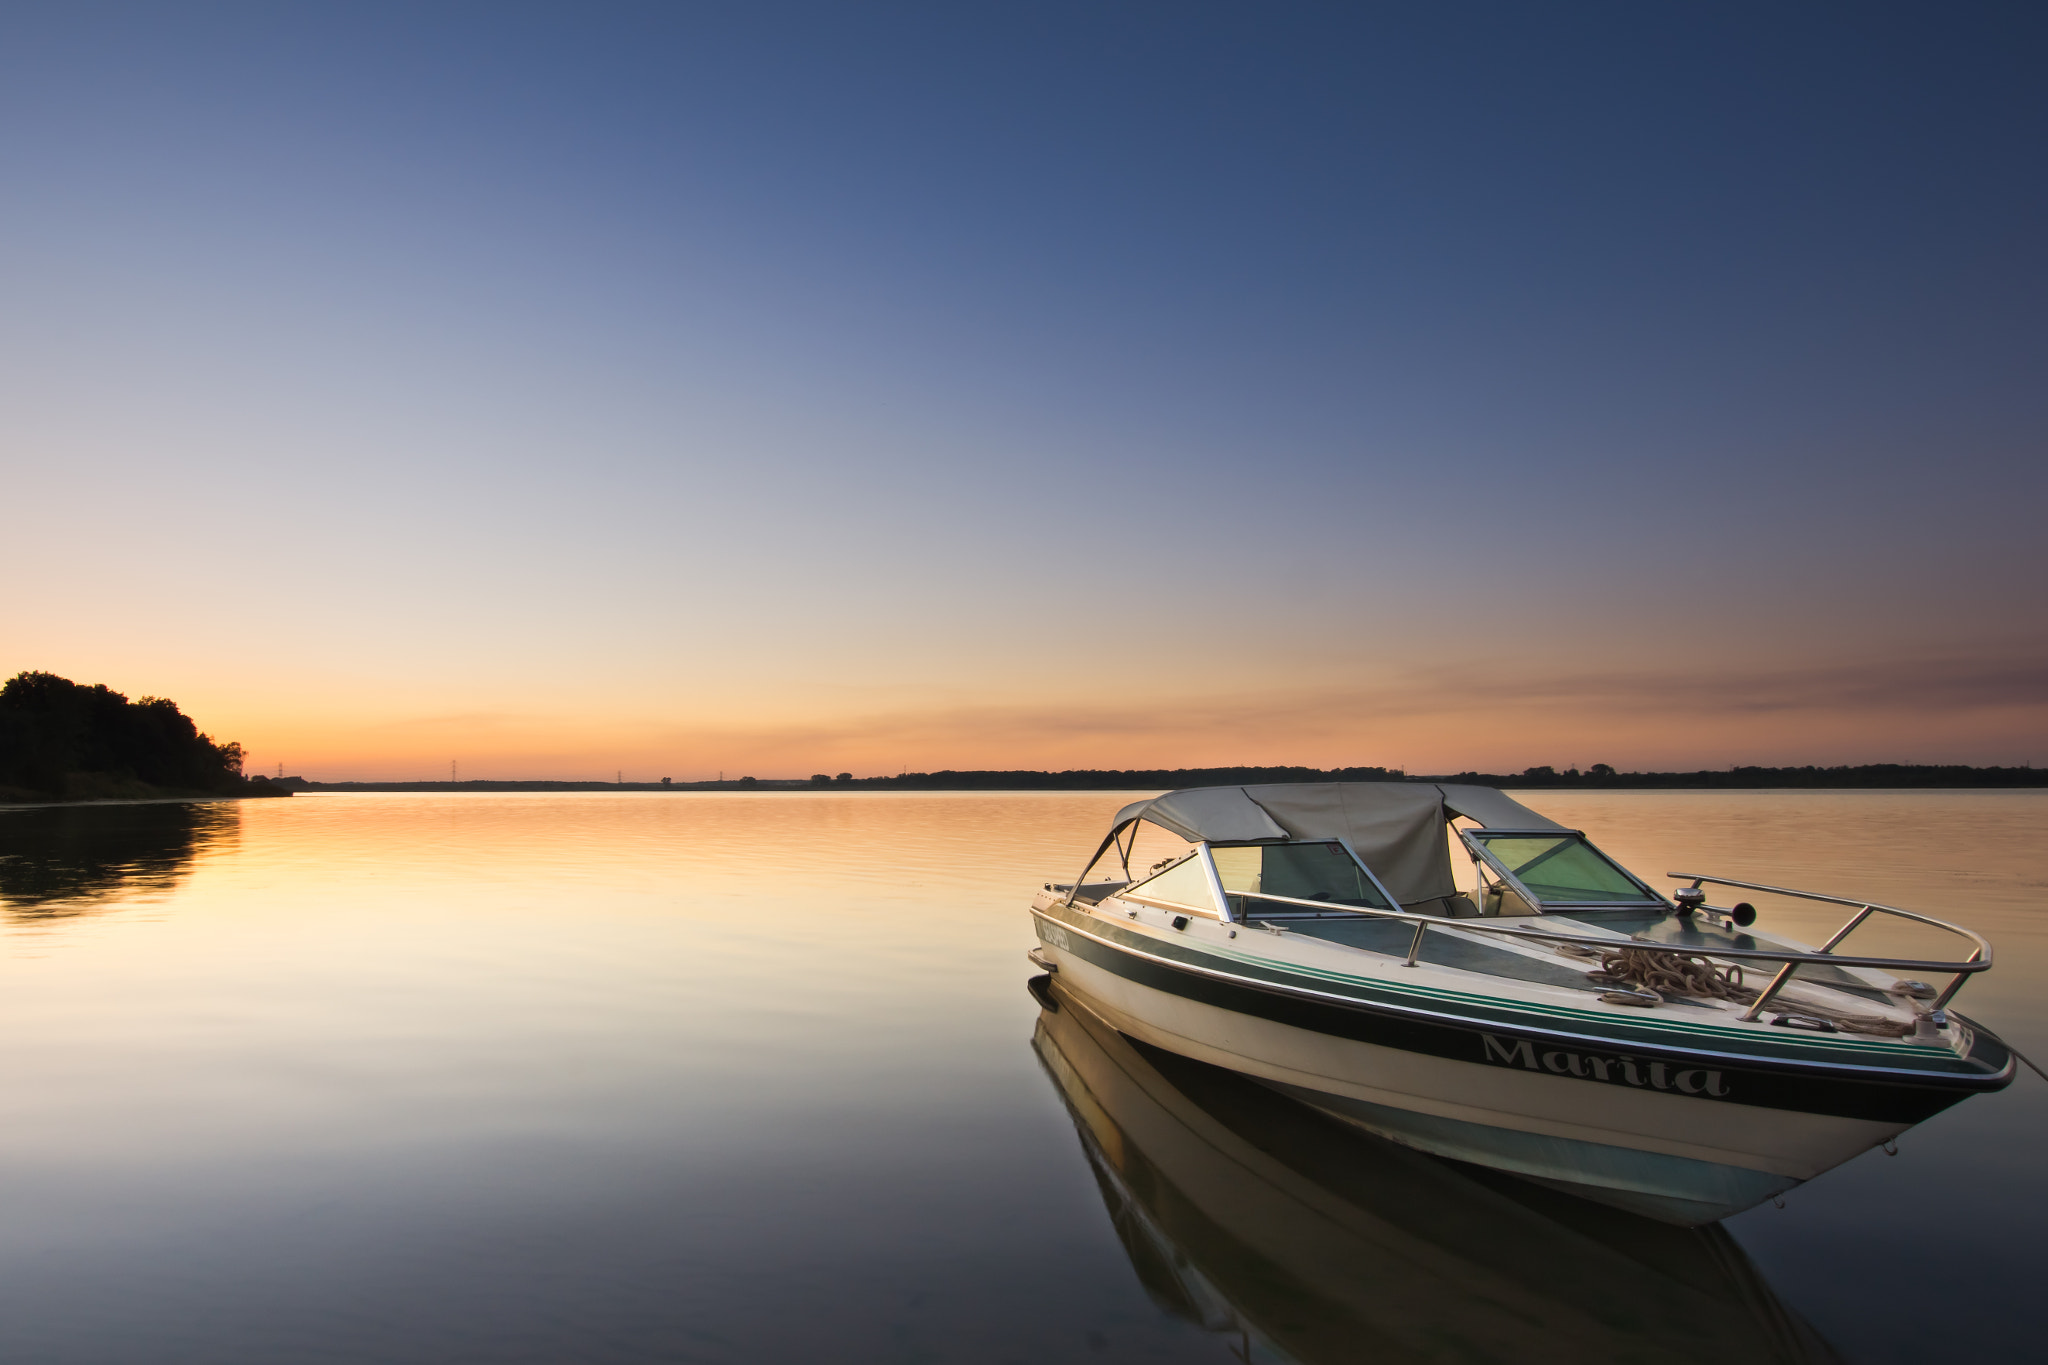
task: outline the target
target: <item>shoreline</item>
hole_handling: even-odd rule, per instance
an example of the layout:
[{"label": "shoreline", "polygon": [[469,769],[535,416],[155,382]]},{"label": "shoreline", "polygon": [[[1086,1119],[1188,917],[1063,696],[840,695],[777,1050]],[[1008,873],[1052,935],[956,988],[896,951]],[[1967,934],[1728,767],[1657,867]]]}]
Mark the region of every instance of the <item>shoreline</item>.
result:
[{"label": "shoreline", "polygon": [[132,806],[162,804],[186,804],[275,799],[292,795],[290,791],[261,793],[204,793],[117,797],[100,796],[76,798],[50,797],[30,800],[0,799],[0,811],[24,809],[71,808],[99,806]]},{"label": "shoreline", "polygon": [[[766,779],[671,783],[526,779],[396,782],[290,780],[291,790],[310,792],[438,792],[443,793],[633,791],[641,792],[1076,791],[1172,790],[1200,786],[1258,785],[1287,779],[1281,777],[1139,772],[1123,773],[959,773],[913,774],[822,783],[801,779]],[[1908,776],[1890,772],[1855,772],[1835,777],[1816,775],[1805,780],[1788,775],[1750,778],[1741,774],[1622,774],[1609,778],[1554,779],[1468,774],[1366,779],[1315,774],[1293,777],[1294,782],[1387,781],[1421,784],[1454,783],[1527,791],[1926,790],[2035,790],[2048,788],[2048,770],[2005,769]]]},{"label": "shoreline", "polygon": [[1696,772],[1588,773],[1533,770],[1519,775],[1470,773],[1411,776],[1380,768],[1318,769],[1247,768],[1166,770],[946,771],[863,778],[751,778],[702,782],[539,779],[494,779],[395,781],[317,781],[299,777],[253,779],[245,790],[205,792],[147,789],[137,782],[69,797],[14,789],[0,794],[0,809],[271,799],[302,793],[368,793],[461,794],[630,792],[640,793],[855,792],[1155,792],[1196,787],[1331,782],[1453,783],[1532,792],[1779,791],[2019,791],[2048,789],[2048,768],[1875,764],[1829,768],[1743,768]]}]

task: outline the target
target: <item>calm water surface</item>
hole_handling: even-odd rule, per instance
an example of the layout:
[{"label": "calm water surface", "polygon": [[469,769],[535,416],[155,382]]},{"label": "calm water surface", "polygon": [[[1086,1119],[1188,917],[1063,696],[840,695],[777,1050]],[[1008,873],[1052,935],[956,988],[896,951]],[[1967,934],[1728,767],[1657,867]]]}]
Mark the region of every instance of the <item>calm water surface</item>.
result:
[{"label": "calm water surface", "polygon": [[[1026,993],[1029,889],[1071,871],[1127,797],[1113,794],[302,795],[287,801],[0,811],[0,1360],[41,1362],[1523,1360],[1719,1358],[2014,1359],[2034,1349],[2048,1171],[2040,1159],[2048,1086],[2030,1075],[1908,1133],[1895,1160],[1873,1153],[1715,1232],[1677,1235],[1329,1129],[1213,1073],[1081,1034]],[[2048,1061],[2048,867],[2036,856],[2048,793],[1531,794],[1653,881],[1674,867],[1871,897],[1962,919],[1994,940],[2000,962],[1958,1005]],[[1766,904],[1769,921],[1818,939],[1833,925],[1827,913]]]}]

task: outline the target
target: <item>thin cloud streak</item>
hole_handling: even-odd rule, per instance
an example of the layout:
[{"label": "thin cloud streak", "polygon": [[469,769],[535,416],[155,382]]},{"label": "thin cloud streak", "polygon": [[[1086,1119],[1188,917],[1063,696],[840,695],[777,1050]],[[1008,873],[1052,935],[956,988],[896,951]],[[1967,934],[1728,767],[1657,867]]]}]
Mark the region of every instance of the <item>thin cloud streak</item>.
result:
[{"label": "thin cloud streak", "polygon": [[[1676,672],[1589,673],[1498,679],[1449,670],[1418,672],[1379,686],[1329,688],[1291,693],[1244,693],[1161,706],[1147,703],[1079,708],[996,707],[882,714],[860,721],[861,732],[910,738],[935,730],[1024,732],[1081,737],[1176,733],[1212,725],[1252,731],[1314,715],[1385,719],[1458,715],[1503,708],[1620,710],[1675,719],[1814,710],[1938,714],[2016,707],[2048,709],[2048,663],[2032,660],[1911,660],[1786,670],[1728,669],[1716,673]],[[824,726],[776,733],[824,739],[836,732]]]},{"label": "thin cloud streak", "polygon": [[[300,730],[286,722],[255,748],[301,755],[287,762],[321,773],[371,778],[437,769],[456,756],[471,776],[603,778],[622,768],[646,776],[704,777],[720,769],[766,776],[849,770],[864,775],[903,769],[1122,768],[1287,763],[1513,771],[1529,764],[1601,760],[1625,766],[1722,766],[1731,762],[2028,761],[2048,747],[2048,664],[2033,656],[1874,659],[1807,668],[1675,667],[1661,670],[1528,672],[1507,677],[1490,665],[1413,669],[1372,683],[1244,689],[1168,697],[1133,691],[1111,701],[1046,700],[862,708],[792,697],[786,720],[736,717],[716,705],[683,717],[634,708],[599,714],[473,711],[386,718]],[[1116,675],[1104,672],[1102,695],[1114,695]]]},{"label": "thin cloud streak", "polygon": [[[1137,698],[1119,704],[994,705],[876,712],[847,720],[764,727],[679,729],[663,736],[663,746],[780,755],[914,753],[920,767],[1028,767],[1057,762],[1104,767],[1321,761],[1386,764],[1425,759],[1429,749],[1460,750],[1466,762],[1509,766],[1536,731],[1546,746],[1609,743],[1602,761],[1629,760],[1627,749],[1743,746],[1746,736],[1781,738],[1788,720],[1831,742],[1844,726],[1884,735],[1887,750],[1932,760],[1949,756],[1929,749],[1964,742],[1986,745],[2003,760],[2008,744],[2039,745],[2048,735],[2048,665],[2031,658],[1872,661],[1818,668],[1644,671],[1491,678],[1445,669],[1417,671],[1375,686],[1248,692],[1162,703]],[[1491,757],[1472,750],[1493,745]]]},{"label": "thin cloud streak", "polygon": [[1789,669],[1731,668],[1657,672],[1594,673],[1502,680],[1471,680],[1444,670],[1430,677],[1440,694],[1467,702],[1492,701],[1512,704],[1616,706],[1633,710],[1709,716],[1823,709],[1876,712],[1937,713],[2048,705],[2048,661],[2032,657],[1875,660],[1859,663]]}]

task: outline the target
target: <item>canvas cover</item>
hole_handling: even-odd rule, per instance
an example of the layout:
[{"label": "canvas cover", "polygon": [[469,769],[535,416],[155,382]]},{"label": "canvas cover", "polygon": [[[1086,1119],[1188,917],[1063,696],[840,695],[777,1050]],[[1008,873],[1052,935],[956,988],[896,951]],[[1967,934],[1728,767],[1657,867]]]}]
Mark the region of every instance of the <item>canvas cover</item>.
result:
[{"label": "canvas cover", "polygon": [[1438,789],[1442,794],[1445,807],[1452,813],[1470,818],[1483,827],[1506,829],[1560,829],[1564,827],[1510,798],[1496,788],[1459,784],[1439,784]]},{"label": "canvas cover", "polygon": [[1279,784],[1188,789],[1130,804],[1117,813],[1112,832],[1137,819],[1149,820],[1188,840],[1222,843],[1292,839],[1345,839],[1404,907],[1457,894],[1444,828],[1449,815],[1463,815],[1489,827],[1527,829],[1562,828],[1490,787],[1388,782]]},{"label": "canvas cover", "polygon": [[1241,787],[1213,787],[1181,790],[1131,804],[1119,812],[1112,826],[1118,829],[1133,819],[1145,818],[1191,842],[1234,842],[1287,839],[1291,832],[1276,823]]},{"label": "canvas cover", "polygon": [[1445,839],[1442,795],[1434,785],[1390,783],[1327,783],[1248,786],[1242,790],[1296,839],[1337,838],[1346,839],[1396,899],[1405,905],[1446,897],[1457,893]]}]

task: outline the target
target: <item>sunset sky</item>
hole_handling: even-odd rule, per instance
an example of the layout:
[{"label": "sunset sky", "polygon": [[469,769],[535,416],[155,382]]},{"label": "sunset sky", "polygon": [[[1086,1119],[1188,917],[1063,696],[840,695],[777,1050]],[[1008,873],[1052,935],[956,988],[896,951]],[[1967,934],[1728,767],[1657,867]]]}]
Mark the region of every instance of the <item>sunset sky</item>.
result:
[{"label": "sunset sky", "polygon": [[31,668],[172,699],[265,770],[342,777],[660,777],[1001,767],[1392,764],[1419,771],[1895,761],[2048,762],[2048,8],[2018,4],[51,5],[0,4],[0,675]]}]

